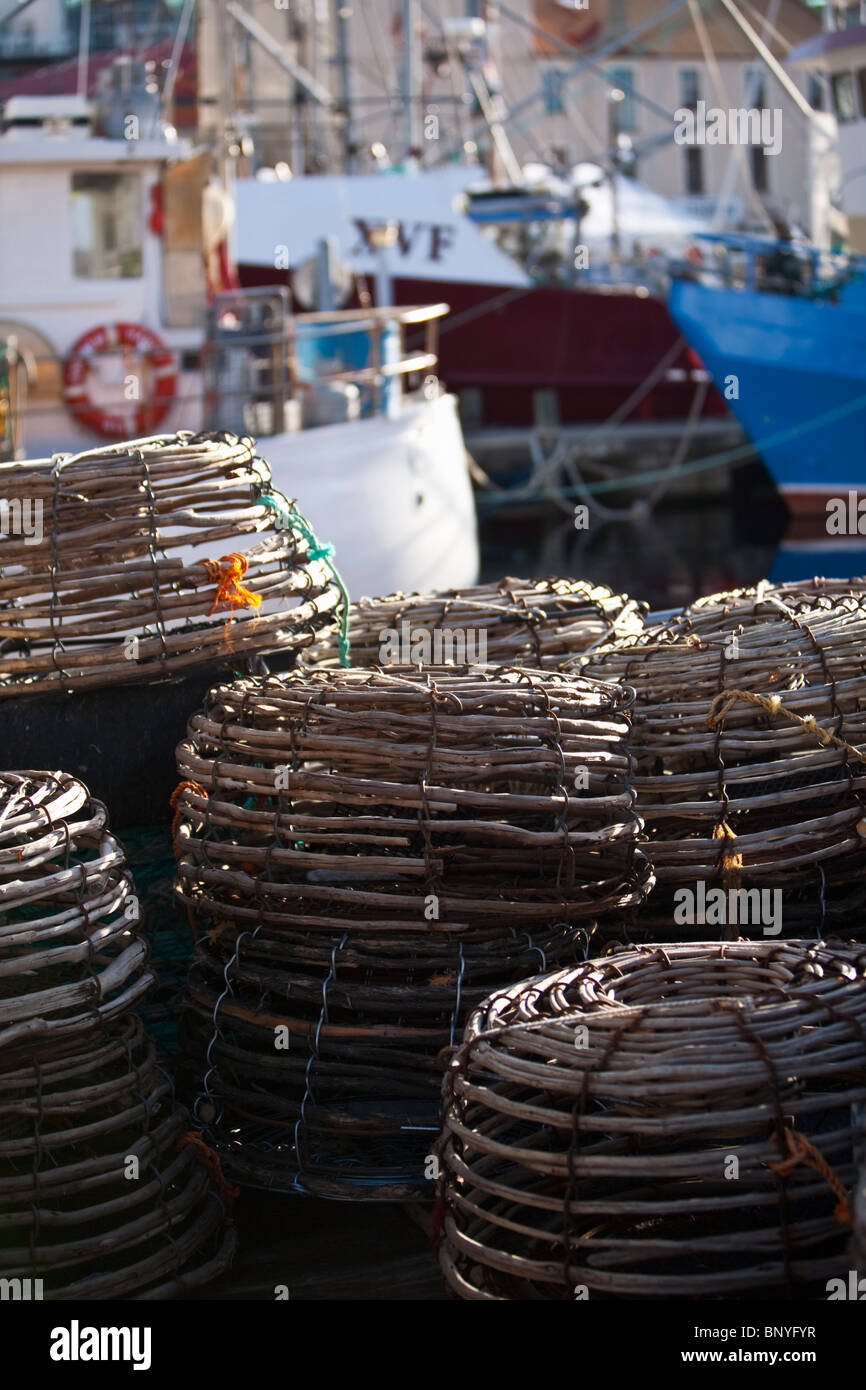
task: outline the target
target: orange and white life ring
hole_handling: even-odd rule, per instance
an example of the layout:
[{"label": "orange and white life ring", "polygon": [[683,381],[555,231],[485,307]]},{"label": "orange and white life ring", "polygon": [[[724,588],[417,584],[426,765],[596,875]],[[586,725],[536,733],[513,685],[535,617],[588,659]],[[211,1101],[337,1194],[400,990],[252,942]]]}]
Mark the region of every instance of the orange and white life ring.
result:
[{"label": "orange and white life ring", "polygon": [[[178,376],[174,354],[152,330],[140,324],[120,322],[93,328],[80,336],[72,346],[64,364],[64,397],[68,411],[83,425],[102,437],[116,439],[150,434],[165,418],[177,394]],[[124,373],[138,385],[124,405],[111,408],[98,404],[92,397],[88,382],[93,357],[120,350],[129,358],[129,370]],[[136,366],[143,359],[146,368]]]}]

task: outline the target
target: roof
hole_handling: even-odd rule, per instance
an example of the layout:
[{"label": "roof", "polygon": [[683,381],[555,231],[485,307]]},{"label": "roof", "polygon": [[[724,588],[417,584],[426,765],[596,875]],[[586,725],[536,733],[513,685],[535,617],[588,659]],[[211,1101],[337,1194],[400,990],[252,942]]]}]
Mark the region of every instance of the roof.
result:
[{"label": "roof", "polygon": [[[0,104],[15,96],[70,96],[77,92],[78,61],[77,57],[36,69],[26,74],[0,80]],[[186,42],[182,48],[174,98],[176,126],[187,126],[196,124],[197,78],[195,45]],[[100,75],[124,55],[120,49],[91,53],[88,66],[88,96],[95,97],[98,93]],[[166,39],[149,46],[136,54],[137,61],[160,64],[170,60],[173,41]]]},{"label": "roof", "polygon": [[844,53],[847,49],[860,48],[866,53],[866,25],[848,27],[837,31],[826,31],[814,38],[798,45],[789,53],[789,61],[793,63],[808,63],[834,53]]}]

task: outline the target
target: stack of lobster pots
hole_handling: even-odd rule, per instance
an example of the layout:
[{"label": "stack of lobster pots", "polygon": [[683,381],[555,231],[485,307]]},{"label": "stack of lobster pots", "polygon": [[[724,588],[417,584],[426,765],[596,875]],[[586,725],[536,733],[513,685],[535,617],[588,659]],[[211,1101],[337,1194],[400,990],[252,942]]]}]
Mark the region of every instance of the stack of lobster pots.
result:
[{"label": "stack of lobster pots", "polygon": [[167,1298],[205,1283],[228,1267],[236,1242],[221,1193],[211,1180],[212,1161],[194,1134],[135,1012],[154,982],[139,926],[138,904],[122,849],[108,827],[105,809],[75,777],[60,773],[0,774],[0,1229],[0,1276],[23,1297],[72,1299]]},{"label": "stack of lobster pots", "polygon": [[442,1069],[470,1013],[490,992],[532,974],[583,959],[600,924],[631,912],[650,884],[628,777],[629,695],[623,688],[548,671],[393,667],[385,671],[320,669],[226,683],[213,688],[180,747],[176,832],[179,891],[200,936],[189,979],[181,1049],[183,1080],[205,1134],[234,1181],[327,1196],[400,1200],[432,1196]]},{"label": "stack of lobster pots", "polygon": [[863,1245],[863,1049],[866,1032],[866,954],[862,945],[866,824],[866,590],[855,581],[818,581],[714,595],[624,641],[614,639],[566,663],[566,669],[633,688],[632,781],[656,884],[642,905],[610,934],[604,922],[594,938],[600,958],[495,992],[472,1015],[445,1078],[444,1130],[433,1154],[442,1171],[440,1264],[451,1293],[468,1300],[769,1297],[843,1298]]},{"label": "stack of lobster pots", "polygon": [[175,915],[169,799],[175,784],[175,749],[190,713],[219,674],[249,671],[268,653],[290,662],[307,645],[324,641],[345,618],[347,600],[327,555],[293,505],[273,489],[270,468],[257,454],[252,440],[223,433],[179,433],[99,447],[84,453],[0,465],[0,493],[9,519],[0,536],[0,768],[62,767],[80,778],[109,806],[115,827],[130,838],[145,916],[143,924],[161,968],[160,998],[145,1005],[167,1049],[174,1048],[172,1004],[191,946],[188,929]]}]

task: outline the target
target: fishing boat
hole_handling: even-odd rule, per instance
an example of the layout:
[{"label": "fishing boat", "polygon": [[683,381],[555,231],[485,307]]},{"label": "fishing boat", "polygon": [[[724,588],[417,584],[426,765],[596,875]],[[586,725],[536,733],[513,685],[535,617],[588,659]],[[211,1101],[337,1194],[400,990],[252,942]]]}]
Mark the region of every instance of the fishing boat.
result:
[{"label": "fishing boat", "polygon": [[[828,523],[832,509],[863,483],[866,418],[866,185],[866,25],[832,28],[792,51],[791,60],[828,71],[839,126],[840,204],[848,219],[850,249],[839,254],[793,240],[724,235],[705,237],[703,263],[676,266],[668,300],[672,316],[705,365],[764,460],[793,517],[807,527],[790,538],[812,548],[812,563],[828,550],[827,536],[836,534]],[[819,522],[819,532],[808,531],[810,516]],[[835,22],[833,6],[827,6],[828,25]],[[823,534],[824,542],[816,553],[813,545]]]},{"label": "fishing boat", "polygon": [[[473,494],[455,400],[441,389],[437,374],[437,327],[449,308],[444,302],[295,315],[285,295],[242,290],[232,263],[230,230],[234,214],[231,186],[219,178],[210,152],[185,145],[154,109],[130,104],[137,76],[127,65],[120,80],[109,82],[101,103],[79,96],[14,96],[5,105],[0,145],[0,262],[4,289],[0,341],[0,456],[19,458],[82,451],[106,440],[206,428],[255,434],[281,491],[295,498],[335,551],[353,594],[471,584],[477,576],[478,555]],[[421,350],[406,346],[410,331],[423,335]]]}]

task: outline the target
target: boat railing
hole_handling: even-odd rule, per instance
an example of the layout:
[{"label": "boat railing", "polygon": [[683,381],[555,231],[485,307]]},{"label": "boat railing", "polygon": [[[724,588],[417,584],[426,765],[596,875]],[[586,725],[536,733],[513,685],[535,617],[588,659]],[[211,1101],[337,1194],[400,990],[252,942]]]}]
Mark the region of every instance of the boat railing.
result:
[{"label": "boat railing", "polygon": [[[308,400],[312,393],[334,393],[354,402],[355,414],[398,414],[405,383],[415,375],[431,376],[438,363],[438,324],[448,310],[447,304],[291,313],[287,290],[273,287],[260,290],[229,291],[216,296],[209,312],[206,338],[202,353],[206,422],[210,427],[247,428],[254,422],[256,434],[279,433],[292,426],[291,402]],[[424,326],[424,341],[421,350],[406,350],[406,330]]]},{"label": "boat railing", "polygon": [[832,300],[847,283],[863,275],[866,264],[864,258],[844,252],[832,252],[805,242],[790,240],[777,240],[745,234],[703,233],[696,238],[696,244],[688,258],[669,264],[672,278],[695,280],[714,287]]}]

